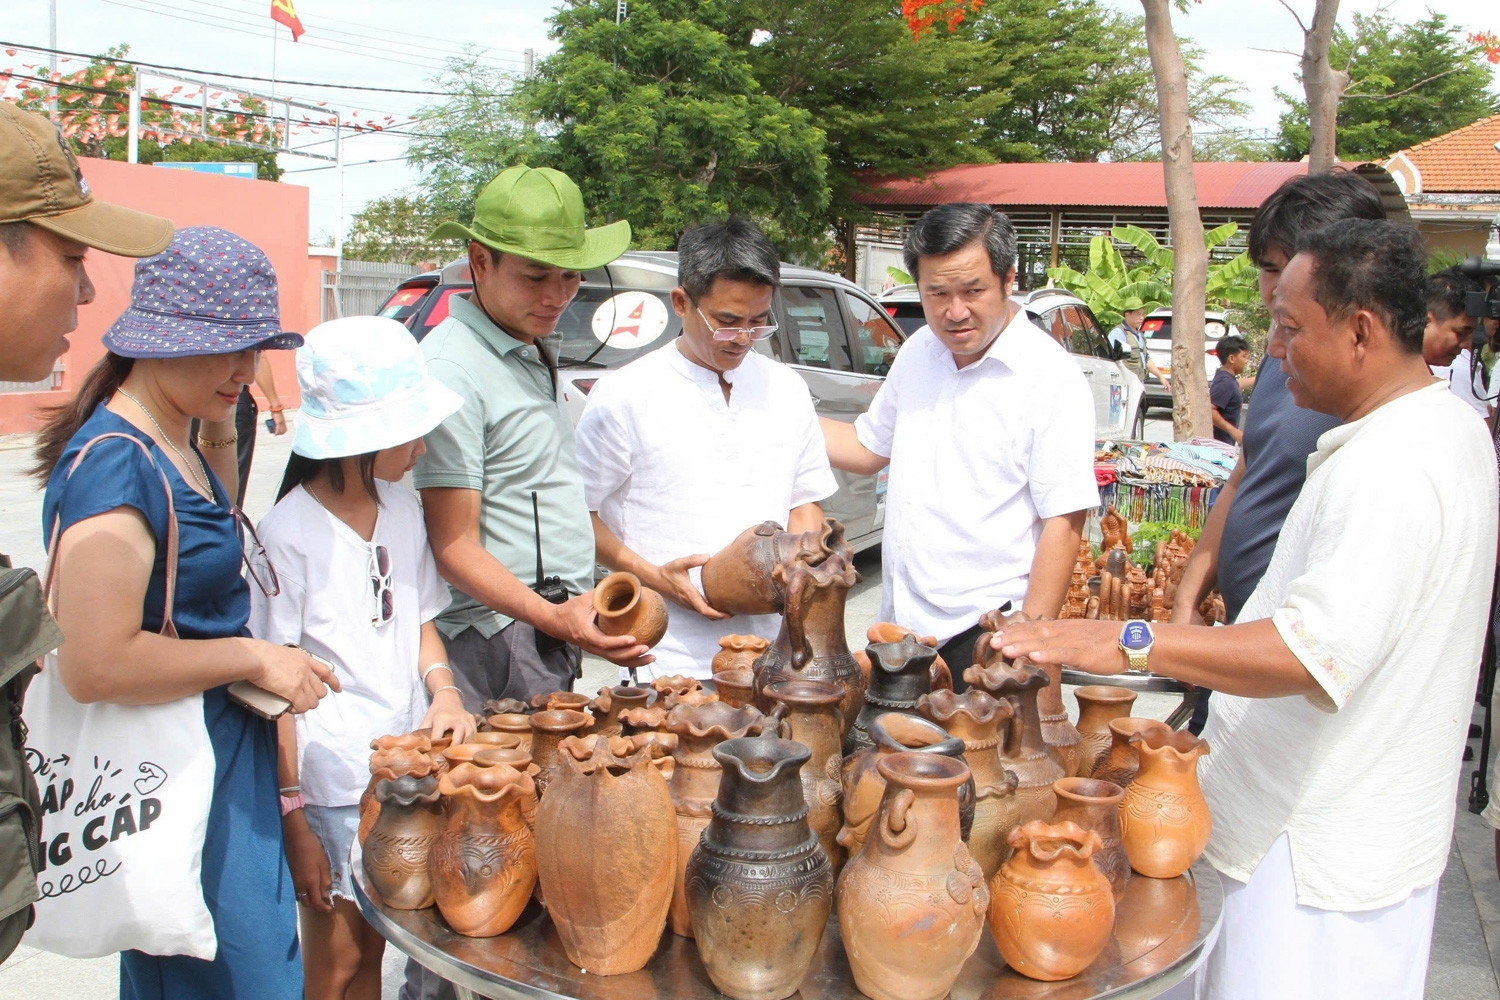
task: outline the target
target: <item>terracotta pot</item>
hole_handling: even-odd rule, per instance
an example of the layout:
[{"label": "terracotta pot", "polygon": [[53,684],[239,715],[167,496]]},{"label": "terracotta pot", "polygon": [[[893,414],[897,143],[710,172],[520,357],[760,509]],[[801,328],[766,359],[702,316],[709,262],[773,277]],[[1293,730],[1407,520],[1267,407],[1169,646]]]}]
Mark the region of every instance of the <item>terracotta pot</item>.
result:
[{"label": "terracotta pot", "polygon": [[711,665],[712,673],[716,675],[723,672],[739,670],[752,670],[755,659],[769,647],[770,640],[757,635],[728,635],[720,638],[719,642],[720,650],[713,658]]},{"label": "terracotta pot", "polygon": [[657,703],[641,708],[633,708],[623,711],[620,716],[622,735],[631,736],[646,732],[666,732],[666,720],[670,710],[667,706]]},{"label": "terracotta pot", "polygon": [[840,707],[846,736],[863,706],[864,678],[848,648],[844,626],[844,612],[849,588],[859,579],[852,563],[852,550],[843,537],[843,528],[837,521],[826,519],[815,562],[803,551],[795,559],[778,564],[772,572],[786,593],[783,623],[775,641],[755,662],[756,705],[767,712],[772,706],[762,690],[772,682],[801,679],[826,681],[836,684],[846,693]]},{"label": "terracotta pot", "polygon": [[1022,662],[1012,665],[997,659],[989,667],[972,666],[963,674],[966,681],[998,698],[1008,698],[1016,710],[1009,721],[1001,748],[1002,765],[1014,773],[1018,781],[1016,795],[1020,825],[1033,820],[1049,820],[1056,808],[1056,797],[1051,785],[1065,774],[1065,770],[1043,736],[1037,699],[1039,691],[1050,685],[1046,674],[1041,668]]},{"label": "terracotta pot", "polygon": [[1058,804],[1052,823],[1073,822],[1083,829],[1092,831],[1098,835],[1101,843],[1093,855],[1093,862],[1109,883],[1115,900],[1119,901],[1130,879],[1130,865],[1122,843],[1118,813],[1124,792],[1117,784],[1086,778],[1066,777],[1053,784]]},{"label": "terracotta pot", "polygon": [[1150,730],[1169,732],[1171,728],[1159,720],[1132,717],[1110,720],[1111,747],[1104,759],[1098,763],[1092,776],[1098,780],[1110,781],[1124,789],[1134,780],[1140,765],[1139,754],[1130,739],[1134,733]]},{"label": "terracotta pot", "polygon": [[566,691],[555,691],[535,695],[531,700],[532,711],[555,710],[571,710],[588,712],[593,706],[593,700],[587,695],[580,692]]},{"label": "terracotta pot", "polygon": [[[1061,665],[1038,666],[1026,664],[1044,672],[1049,683],[1038,692],[1037,700],[1042,736],[1045,742],[1064,769],[1065,776],[1080,775],[1084,755],[1081,733],[1068,718],[1062,698]],[[1051,620],[1044,616],[1032,617],[1018,611],[1007,614],[992,610],[981,616],[979,623],[986,631],[980,635],[975,647],[975,663],[985,668],[995,663],[1006,663],[1003,657],[991,650],[988,645],[992,632],[1006,624],[1028,621]]]},{"label": "terracotta pot", "polygon": [[618,736],[623,734],[621,716],[627,710],[647,708],[656,698],[656,694],[649,688],[622,685],[611,687],[601,687],[593,703],[595,719],[591,735]]},{"label": "terracotta pot", "polygon": [[627,572],[616,572],[608,575],[595,586],[593,600],[597,626],[604,634],[612,636],[631,635],[641,644],[649,648],[657,644],[666,632],[668,621],[668,614],[665,602],[661,595],[643,586],[635,575]]},{"label": "terracotta pot", "polygon": [[723,741],[761,733],[764,718],[754,706],[735,710],[721,701],[698,706],[676,706],[668,713],[667,726],[678,742],[672,754],[674,765],[670,788],[676,817],[678,853],[669,923],[674,934],[692,937],[685,885],[685,873],[688,860],[710,818],[711,807],[720,788],[721,767],[712,750]]},{"label": "terracotta pot", "polygon": [[543,797],[558,763],[558,748],[562,740],[568,737],[581,735],[592,725],[592,717],[580,711],[562,709],[540,711],[530,717],[533,734],[531,751],[533,759],[539,770],[535,780],[538,797]]},{"label": "terracotta pot", "polygon": [[450,768],[462,763],[473,762],[475,753],[490,748],[520,749],[522,741],[518,735],[513,733],[491,732],[481,733],[475,732],[466,743],[452,745],[442,751],[442,756],[447,762]]},{"label": "terracotta pot", "polygon": [[481,714],[487,717],[495,715],[516,714],[526,714],[533,708],[527,702],[513,698],[504,698],[500,699],[490,699],[481,704]]},{"label": "terracotta pot", "polygon": [[908,634],[895,642],[870,644],[867,648],[867,658],[871,665],[867,678],[868,684],[864,694],[864,705],[844,741],[844,754],[850,754],[860,748],[873,745],[868,733],[869,722],[876,716],[890,711],[918,716],[917,701],[931,690],[930,668],[937,655],[935,649],[917,642],[914,636]]},{"label": "terracotta pot", "polygon": [[729,615],[757,615],[783,612],[784,590],[772,574],[775,567],[793,556],[807,540],[803,535],[789,534],[776,521],[766,521],[745,530],[704,564],[701,570],[701,583],[705,599],[710,606]]},{"label": "terracotta pot", "polygon": [[[360,820],[357,832],[358,839],[363,845],[380,812],[380,803],[375,794],[375,788],[380,782],[405,775],[424,777],[435,772],[436,766],[432,754],[420,748],[419,744],[413,742],[388,748],[375,749],[371,756],[369,765],[371,776],[359,803]],[[398,737],[382,737],[383,740],[402,739]],[[381,740],[376,740],[371,746],[380,744]]]},{"label": "terracotta pot", "polygon": [[733,707],[742,707],[753,704],[755,692],[753,671],[749,669],[734,669],[714,673],[712,680],[716,692],[721,700]]},{"label": "terracotta pot", "polygon": [[1196,770],[1197,759],[1209,752],[1209,744],[1186,731],[1147,730],[1133,734],[1130,739],[1140,755],[1141,767],[1135,779],[1126,790],[1119,811],[1122,840],[1132,868],[1144,876],[1166,879],[1183,874],[1200,856],[1210,837],[1212,823],[1208,807],[1199,786]]},{"label": "terracotta pot", "polygon": [[[963,741],[951,736],[938,724],[924,718],[894,713],[872,720],[869,731],[875,744],[845,759],[842,770],[842,799],[844,822],[836,839],[851,859],[863,845],[885,790],[885,781],[877,766],[879,760],[899,752],[927,753],[962,760],[964,751]],[[975,812],[976,792],[972,776],[959,790],[961,833],[966,840],[970,835]]]},{"label": "terracotta pot", "polygon": [[487,717],[486,722],[491,731],[510,734],[520,739],[519,745],[523,748],[530,748],[532,733],[529,716],[519,713],[497,713]]},{"label": "terracotta pot", "polygon": [[421,909],[433,904],[433,895],[428,866],[429,849],[442,827],[442,815],[439,803],[438,778],[430,773],[422,778],[409,774],[381,781],[376,787],[375,795],[382,807],[363,845],[363,864],[371,886],[386,905],[395,909]]},{"label": "terracotta pot", "polygon": [[701,681],[694,677],[679,674],[653,678],[650,685],[658,700],[665,702],[670,707],[683,697],[702,690],[703,686]]},{"label": "terracotta pot", "polygon": [[1014,711],[1010,701],[999,701],[981,689],[971,689],[959,696],[948,690],[922,696],[918,706],[923,714],[943,727],[946,732],[964,742],[963,758],[970,768],[975,787],[975,808],[972,829],[965,841],[987,882],[1010,852],[1007,836],[1020,820],[1016,796],[1017,776],[1003,767],[1000,755],[1000,728],[1007,724]]},{"label": "terracotta pot", "polygon": [[822,845],[836,877],[844,862],[844,851],[836,839],[842,824],[842,755],[840,747],[842,724],[838,708],[844,693],[834,685],[817,681],[787,681],[770,685],[767,695],[784,708],[785,737],[803,745],[810,751],[810,760],[800,770],[800,778],[808,810],[808,823]]},{"label": "terracotta pot", "polygon": [[[877,622],[867,627],[866,638],[869,644],[893,642],[900,642],[906,635],[912,635],[922,644],[936,649],[939,645],[935,636],[916,636],[911,630],[890,622]],[[941,656],[936,656],[930,667],[930,690],[951,690],[953,685],[952,676],[949,666]],[[869,656],[865,650],[855,650],[853,654],[868,683],[871,666]]]},{"label": "terracotta pot", "polygon": [[927,754],[899,753],[879,759],[877,766],[886,784],[875,824],[861,851],[851,858],[838,883],[837,906],[844,947],[857,989],[873,1000],[940,1000],[949,993],[964,963],[978,945],[989,900],[982,873],[964,845],[960,831],[958,795],[969,770],[961,760]]},{"label": "terracotta pot", "polygon": [[614,753],[607,737],[585,739],[568,738],[559,745],[559,765],[552,792],[544,796],[538,811],[536,833],[538,875],[551,919],[569,962],[595,975],[611,975],[636,971],[644,966],[655,950],[665,926],[671,900],[677,849],[675,816],[667,784],[653,764],[649,747],[623,758]]},{"label": "terracotta pot", "polygon": [[1081,759],[1077,776],[1091,777],[1108,754],[1112,741],[1109,724],[1114,719],[1128,717],[1136,699],[1136,693],[1126,688],[1106,685],[1089,685],[1076,688],[1073,692],[1079,706],[1078,729],[1082,737]]},{"label": "terracotta pot", "polygon": [[1070,822],[1051,824],[1035,820],[1011,832],[1013,853],[992,881],[988,924],[1001,955],[1014,970],[1035,980],[1054,981],[1073,977],[1091,965],[1110,941],[1115,915],[1114,899],[1108,882],[1091,860],[1099,845],[1099,836]]},{"label": "terracotta pot", "polygon": [[809,759],[809,748],[789,740],[763,737],[734,739],[719,744],[712,750],[723,772],[711,819],[689,859],[686,870],[687,901],[699,956],[714,986],[734,1000],[781,1000],[795,993],[817,952],[833,902],[835,876],[818,838],[809,827],[799,771]]},{"label": "terracotta pot", "polygon": [[536,880],[534,835],[524,813],[536,800],[532,777],[501,762],[485,768],[469,762],[457,765],[439,781],[445,820],[429,851],[429,872],[434,900],[445,921],[458,934],[473,937],[491,937],[505,932],[513,925],[531,897]]}]

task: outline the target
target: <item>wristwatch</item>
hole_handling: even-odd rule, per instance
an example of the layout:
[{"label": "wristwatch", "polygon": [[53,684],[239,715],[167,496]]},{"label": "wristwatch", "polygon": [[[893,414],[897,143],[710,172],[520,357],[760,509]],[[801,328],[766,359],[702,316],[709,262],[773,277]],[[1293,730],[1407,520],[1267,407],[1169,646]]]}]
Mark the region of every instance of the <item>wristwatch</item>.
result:
[{"label": "wristwatch", "polygon": [[1129,670],[1148,671],[1147,660],[1154,643],[1154,633],[1149,623],[1142,620],[1129,620],[1123,625],[1119,642],[1120,649],[1126,654]]}]

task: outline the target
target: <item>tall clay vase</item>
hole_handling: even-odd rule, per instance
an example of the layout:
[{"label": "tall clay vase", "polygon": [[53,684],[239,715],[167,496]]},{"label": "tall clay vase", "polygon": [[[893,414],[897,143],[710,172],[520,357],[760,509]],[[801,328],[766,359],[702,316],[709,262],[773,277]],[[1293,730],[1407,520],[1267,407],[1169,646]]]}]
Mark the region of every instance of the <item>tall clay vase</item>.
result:
[{"label": "tall clay vase", "polygon": [[970,855],[960,834],[958,792],[967,778],[968,767],[960,760],[927,754],[899,753],[881,759],[877,765],[887,784],[875,823],[860,852],[851,858],[838,882],[837,905],[843,943],[857,989],[873,1000],[940,1000],[949,993],[964,963],[978,945],[989,899],[982,873]]},{"label": "tall clay vase", "polygon": [[650,647],[656,645],[664,635],[668,625],[668,613],[664,599],[658,593],[643,586],[635,575],[627,572],[616,572],[608,575],[595,586],[593,600],[598,629],[609,636],[632,635],[640,644]]},{"label": "tall clay vase", "polygon": [[699,956],[714,986],[734,1000],[782,1000],[796,992],[819,947],[833,902],[835,875],[818,837],[809,827],[799,771],[809,759],[810,749],[797,742],[769,737],[733,739],[719,744],[712,751],[722,768],[722,778],[709,823],[689,859],[686,872],[688,907]]},{"label": "tall clay vase", "polygon": [[844,741],[843,752],[847,755],[861,748],[873,745],[868,733],[869,722],[876,716],[890,711],[918,715],[917,702],[931,690],[930,668],[937,655],[936,649],[921,644],[910,634],[896,642],[870,644],[866,650],[870,665],[863,707]]},{"label": "tall clay vase", "polygon": [[760,615],[784,612],[785,582],[773,576],[778,565],[794,560],[818,564],[843,543],[842,528],[831,545],[827,536],[828,526],[839,522],[825,520],[824,526],[799,534],[789,533],[773,520],[746,529],[727,546],[711,557],[701,570],[701,584],[706,601],[715,609],[730,615]]},{"label": "tall clay vase", "polygon": [[492,937],[510,929],[531,897],[536,880],[534,835],[525,815],[528,803],[535,803],[534,782],[524,771],[500,762],[488,767],[471,763],[455,766],[438,781],[446,819],[429,852],[429,872],[434,900],[445,921],[458,934],[473,937]]},{"label": "tall clay vase", "polygon": [[559,747],[562,740],[571,736],[581,736],[592,725],[593,719],[586,713],[569,709],[539,711],[529,718],[533,730],[532,743],[532,758],[539,770],[535,780],[538,797],[543,797],[559,763]]},{"label": "tall clay vase", "polygon": [[1212,824],[1209,810],[1198,783],[1196,767],[1198,759],[1209,752],[1208,743],[1185,731],[1145,730],[1130,737],[1140,756],[1141,770],[1125,792],[1119,811],[1122,840],[1132,868],[1140,874],[1162,879],[1173,878],[1186,872],[1201,854],[1210,837]]},{"label": "tall clay vase", "polygon": [[1139,754],[1131,740],[1134,733],[1151,730],[1169,733],[1170,727],[1158,720],[1132,717],[1111,720],[1108,726],[1111,736],[1111,746],[1104,759],[1097,764],[1092,777],[1127,788],[1134,780],[1140,768]]},{"label": "tall clay vase", "polygon": [[[907,752],[931,754],[962,760],[965,748],[962,740],[949,735],[942,727],[928,719],[896,713],[878,717],[870,723],[870,732],[875,745],[844,759],[842,771],[842,802],[844,822],[836,838],[850,859],[862,848],[885,791],[885,780],[878,768],[878,761],[896,753]],[[961,834],[965,840],[969,839],[975,812],[975,784],[972,775],[960,786],[958,797],[960,812]]]},{"label": "tall clay vase", "polygon": [[1003,766],[1014,773],[1018,781],[1016,795],[1020,824],[1035,820],[1049,820],[1055,811],[1056,799],[1052,786],[1055,781],[1065,776],[1065,770],[1043,737],[1037,699],[1039,691],[1050,685],[1046,673],[1040,668],[1023,662],[1012,666],[999,660],[988,667],[972,666],[964,673],[964,680],[998,698],[1008,698],[1016,710],[1009,721],[1001,748]]},{"label": "tall clay vase", "polygon": [[537,871],[546,906],[569,962],[598,976],[639,971],[653,955],[666,924],[676,864],[675,816],[667,783],[654,765],[649,746],[622,759],[613,753],[607,737],[593,737],[588,740],[569,738],[559,746],[559,766],[552,789],[540,802],[536,827]]},{"label": "tall clay vase", "polygon": [[[921,644],[937,649],[938,643],[935,636],[916,636],[911,630],[890,622],[876,622],[866,629],[867,644],[899,642],[907,635],[913,635]],[[936,656],[930,667],[930,690],[951,690],[953,686],[952,673],[942,656]],[[871,666],[868,653],[864,650],[855,650],[853,654],[868,682]]]},{"label": "tall clay vase", "polygon": [[761,733],[765,719],[755,707],[735,709],[720,701],[696,706],[682,705],[674,707],[667,715],[667,730],[676,736],[676,747],[672,752],[674,766],[670,787],[676,818],[677,860],[669,922],[672,932],[690,938],[692,933],[685,884],[687,861],[710,819],[711,807],[719,791],[722,771],[712,749],[723,741]]},{"label": "tall clay vase", "polygon": [[1101,843],[1093,855],[1093,861],[1109,883],[1116,902],[1120,900],[1130,879],[1130,865],[1122,843],[1118,813],[1124,792],[1119,786],[1109,782],[1077,777],[1066,777],[1053,784],[1058,804],[1052,823],[1073,822],[1083,829],[1092,831],[1098,835]]},{"label": "tall clay vase", "polygon": [[648,707],[655,697],[655,693],[649,688],[621,685],[613,687],[601,687],[594,701],[596,716],[591,734],[610,736],[619,736],[623,733],[621,718],[624,712],[634,709]]},{"label": "tall clay vase", "polygon": [[847,645],[844,624],[845,606],[849,590],[858,580],[851,549],[843,537],[843,528],[837,521],[825,520],[823,539],[817,563],[800,557],[777,565],[772,573],[783,586],[786,597],[783,624],[774,643],[755,661],[755,679],[758,707],[767,713],[772,705],[763,693],[766,685],[780,681],[801,679],[833,682],[845,692],[840,707],[845,737],[863,706],[865,680]]},{"label": "tall clay vase", "polygon": [[438,778],[430,773],[422,778],[409,774],[379,782],[374,793],[382,808],[363,844],[363,864],[371,886],[386,905],[395,909],[419,909],[432,905],[433,895],[428,863],[429,850],[442,827],[443,818],[439,801]]},{"label": "tall clay vase", "polygon": [[1109,723],[1118,718],[1128,717],[1136,699],[1136,693],[1126,688],[1106,685],[1089,685],[1076,688],[1074,694],[1079,706],[1078,729],[1082,737],[1081,761],[1076,776],[1091,777],[1108,754],[1112,741]]},{"label": "tall clay vase", "polygon": [[[1084,753],[1081,733],[1069,719],[1062,698],[1061,665],[1047,665],[1036,668],[1044,671],[1049,683],[1038,692],[1037,701],[1043,739],[1063,766],[1065,775],[1072,776],[1081,774]],[[981,616],[979,625],[988,631],[981,635],[976,645],[976,661],[985,658],[984,665],[988,665],[988,657],[992,655],[988,650],[988,643],[991,633],[1005,624],[1046,619],[1040,617],[1034,618],[1018,611],[1008,614],[992,611]]]},{"label": "tall clay vase", "polygon": [[800,770],[800,778],[808,809],[808,824],[817,835],[837,877],[844,862],[844,851],[836,839],[842,824],[842,754],[840,744],[841,721],[838,708],[844,693],[834,685],[818,681],[786,681],[768,686],[767,695],[785,708],[786,737],[807,747],[811,755],[809,761]]},{"label": "tall clay vase", "polygon": [[[435,772],[435,762],[432,753],[414,742],[409,745],[392,745],[387,748],[377,748],[372,753],[369,764],[371,778],[359,802],[359,823],[357,831],[358,840],[363,844],[374,825],[380,811],[380,803],[375,794],[375,789],[381,782],[405,775],[411,775],[420,778]],[[396,737],[383,737],[382,741],[400,739]],[[377,740],[372,746],[380,744],[381,740]]]},{"label": "tall clay vase", "polygon": [[1110,941],[1116,909],[1109,883],[1091,859],[1099,846],[1099,836],[1070,822],[1050,824],[1035,820],[1011,832],[1012,855],[990,883],[989,926],[1000,954],[1014,970],[1035,980],[1054,981],[1073,977],[1091,965]]},{"label": "tall clay vase", "polygon": [[1014,710],[1009,701],[999,701],[980,689],[972,688],[959,695],[947,690],[922,696],[919,706],[922,713],[964,744],[963,758],[969,767],[975,784],[975,808],[972,830],[965,840],[987,882],[1009,854],[1008,835],[1020,822],[1019,805],[1015,796],[1018,780],[1015,774],[1005,769],[1000,758],[1000,728],[1008,723]]}]

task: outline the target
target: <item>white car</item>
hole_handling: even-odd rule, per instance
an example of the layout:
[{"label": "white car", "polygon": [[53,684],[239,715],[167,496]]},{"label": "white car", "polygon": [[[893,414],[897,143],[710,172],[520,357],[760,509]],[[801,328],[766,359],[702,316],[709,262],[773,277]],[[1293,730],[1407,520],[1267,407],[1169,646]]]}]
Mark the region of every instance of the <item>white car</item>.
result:
[{"label": "white car", "polygon": [[[1169,376],[1172,362],[1172,309],[1160,309],[1148,314],[1142,325],[1142,331],[1145,336],[1147,350],[1155,364]],[[1219,367],[1219,361],[1215,351],[1219,340],[1226,335],[1241,335],[1239,330],[1229,321],[1225,313],[1211,310],[1205,313],[1205,371],[1210,380]]]}]

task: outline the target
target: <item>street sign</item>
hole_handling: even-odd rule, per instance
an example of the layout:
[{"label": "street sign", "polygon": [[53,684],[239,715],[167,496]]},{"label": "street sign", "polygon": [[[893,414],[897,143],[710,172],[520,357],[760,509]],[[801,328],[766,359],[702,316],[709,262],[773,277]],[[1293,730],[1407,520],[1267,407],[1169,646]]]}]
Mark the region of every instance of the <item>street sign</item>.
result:
[{"label": "street sign", "polygon": [[250,179],[256,179],[258,175],[258,164],[254,162],[174,162],[158,161],[154,166],[173,169],[183,169]]}]

